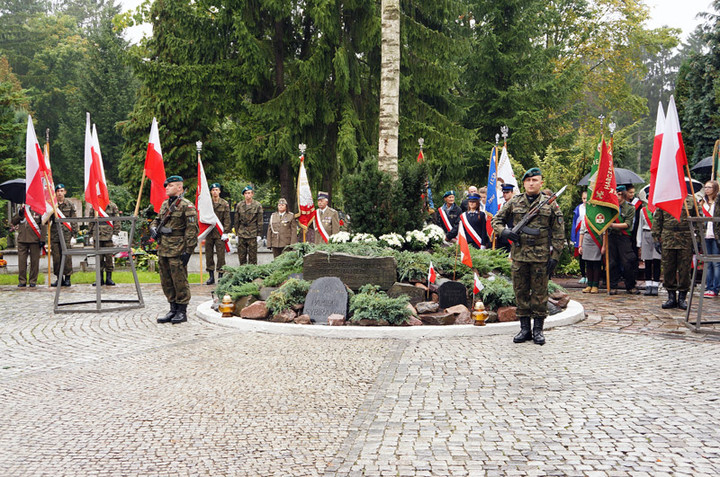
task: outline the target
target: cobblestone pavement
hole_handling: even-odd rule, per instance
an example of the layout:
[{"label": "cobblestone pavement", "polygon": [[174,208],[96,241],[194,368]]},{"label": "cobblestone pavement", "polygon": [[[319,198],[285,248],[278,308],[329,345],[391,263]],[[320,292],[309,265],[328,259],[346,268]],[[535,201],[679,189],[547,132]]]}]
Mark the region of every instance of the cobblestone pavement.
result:
[{"label": "cobblestone pavement", "polygon": [[[191,316],[189,323],[173,326],[154,323],[167,307],[158,286],[144,286],[146,309],[100,314],[51,314],[53,294],[46,289],[22,290],[0,286],[0,465],[3,475],[197,475],[297,476],[314,475],[428,476],[461,475],[712,475],[720,474],[720,438],[717,364],[720,358],[720,343],[709,336],[685,331],[678,314],[658,315],[658,298],[593,297],[586,300],[590,318],[583,323],[546,332],[548,343],[542,347],[531,344],[513,345],[508,336],[415,340],[330,339],[245,333],[209,324]],[[207,287],[194,286],[193,305],[206,299]],[[72,294],[94,296],[90,286],[73,286]],[[631,305],[631,327],[619,305]],[[114,293],[132,294],[132,287],[118,286]],[[678,334],[664,328],[673,322]]]}]

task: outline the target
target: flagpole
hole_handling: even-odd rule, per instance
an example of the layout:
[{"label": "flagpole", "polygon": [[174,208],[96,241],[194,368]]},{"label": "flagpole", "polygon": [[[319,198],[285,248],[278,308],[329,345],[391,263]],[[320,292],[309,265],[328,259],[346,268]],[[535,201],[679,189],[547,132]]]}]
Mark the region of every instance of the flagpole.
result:
[{"label": "flagpole", "polygon": [[[691,194],[693,198],[693,200],[695,211],[697,218],[702,216],[699,212],[699,208],[696,196],[695,197],[694,189],[692,181],[692,178],[689,167],[686,160],[685,166],[689,181],[691,190]],[[686,201],[683,198],[683,201],[686,211],[688,218],[690,215]]]},{"label": "flagpole", "polygon": [[141,198],[145,180],[146,177],[144,165],[143,168],[143,173],[141,181],[141,183],[136,204],[133,216],[138,216]]},{"label": "flagpole", "polygon": [[[47,238],[47,272],[46,283],[48,287],[50,287],[51,279],[50,280],[51,266],[51,227],[49,224],[46,228]],[[53,184],[49,180],[45,166],[44,173],[47,185],[50,190],[53,206],[53,213],[57,219],[57,210]],[[46,128],[45,159],[47,165],[49,161],[49,128]],[[41,222],[40,229],[42,226],[42,217]]]},{"label": "flagpole", "polygon": [[718,156],[720,144],[720,139],[719,139],[715,142],[712,155],[711,174],[711,180],[717,180],[715,176],[716,172],[716,167],[715,169],[716,161]]},{"label": "flagpole", "polygon": [[[199,252],[199,259],[200,275],[199,284],[203,285],[203,268],[202,255],[203,243],[202,239],[198,244]],[[196,144],[198,163],[200,165],[201,158],[202,142],[197,140]]]},{"label": "flagpole", "polygon": [[456,249],[454,265],[453,274],[453,282],[456,278],[457,258],[458,254],[459,246],[459,242],[460,241],[456,242]]},{"label": "flagpole", "polygon": [[606,287],[609,295],[610,289],[610,281],[609,258],[609,234],[607,229],[604,234],[603,241],[604,239],[605,257],[606,281]]}]

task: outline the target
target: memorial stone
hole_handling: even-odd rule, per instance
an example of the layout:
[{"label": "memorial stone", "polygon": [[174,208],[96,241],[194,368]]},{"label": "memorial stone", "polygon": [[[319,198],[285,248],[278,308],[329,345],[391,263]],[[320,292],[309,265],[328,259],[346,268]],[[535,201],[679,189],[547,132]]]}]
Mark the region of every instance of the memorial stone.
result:
[{"label": "memorial stone", "polygon": [[307,315],[317,324],[327,324],[329,316],[333,314],[339,314],[347,317],[348,298],[348,294],[345,286],[339,278],[335,277],[322,277],[313,281],[306,297],[303,313]]},{"label": "memorial stone", "polygon": [[408,295],[410,302],[410,304],[415,305],[420,302],[425,301],[427,292],[421,288],[409,284],[401,283],[396,283],[387,291],[387,295],[393,299],[402,295]]},{"label": "memorial stone", "polygon": [[442,310],[457,305],[463,305],[468,306],[467,299],[467,289],[461,282],[449,281],[442,284],[438,289],[439,301],[439,305]]},{"label": "memorial stone", "polygon": [[312,252],[304,257],[303,270],[304,279],[310,281],[323,277],[337,277],[352,290],[356,291],[365,284],[372,284],[380,286],[382,290],[388,290],[395,282],[397,278],[397,265],[394,257],[364,257],[341,253]]}]

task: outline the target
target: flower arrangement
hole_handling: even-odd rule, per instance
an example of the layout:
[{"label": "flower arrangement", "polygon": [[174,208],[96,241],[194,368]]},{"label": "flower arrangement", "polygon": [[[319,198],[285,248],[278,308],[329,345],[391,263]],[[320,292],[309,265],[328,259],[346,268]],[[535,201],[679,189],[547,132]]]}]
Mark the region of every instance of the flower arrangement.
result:
[{"label": "flower arrangement", "polygon": [[378,241],[378,240],[374,235],[367,233],[358,233],[353,236],[351,241],[354,243],[373,243]]},{"label": "flower arrangement", "polygon": [[445,233],[442,228],[434,224],[429,224],[423,227],[422,232],[428,237],[430,245],[437,243],[442,243],[445,239]]},{"label": "flower arrangement", "polygon": [[351,239],[351,234],[347,232],[342,231],[330,236],[329,241],[331,243],[346,243],[350,241]]},{"label": "flower arrangement", "polygon": [[395,233],[388,233],[390,234],[385,234],[378,237],[378,240],[383,243],[392,248],[398,249],[402,249],[406,242],[404,237],[402,235]]}]

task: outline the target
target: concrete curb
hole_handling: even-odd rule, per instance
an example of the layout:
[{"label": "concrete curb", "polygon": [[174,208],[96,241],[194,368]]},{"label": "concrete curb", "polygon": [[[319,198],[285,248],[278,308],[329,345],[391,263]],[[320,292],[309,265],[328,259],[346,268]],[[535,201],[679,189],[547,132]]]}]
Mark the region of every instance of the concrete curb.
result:
[{"label": "concrete curb", "polygon": [[[471,325],[384,327],[343,326],[339,327],[287,324],[245,319],[237,317],[222,318],[220,313],[211,309],[212,300],[199,305],[196,311],[197,316],[206,322],[237,329],[247,332],[259,332],[271,334],[353,339],[357,338],[376,339],[404,339],[462,337],[468,336],[509,335],[517,333],[519,329],[519,322],[495,323],[480,327]],[[578,302],[571,300],[566,309],[562,312],[547,318],[545,322],[545,329],[577,323],[585,318],[584,307]]]}]

